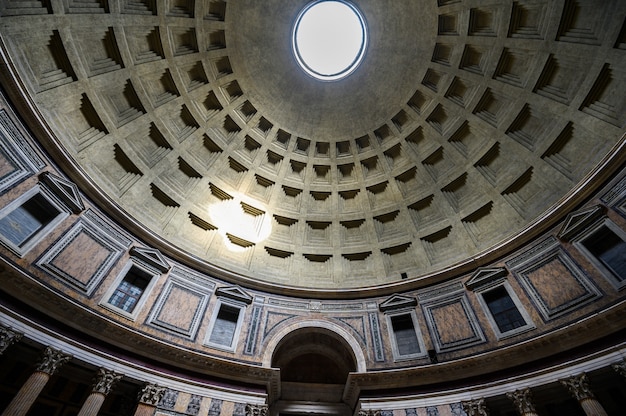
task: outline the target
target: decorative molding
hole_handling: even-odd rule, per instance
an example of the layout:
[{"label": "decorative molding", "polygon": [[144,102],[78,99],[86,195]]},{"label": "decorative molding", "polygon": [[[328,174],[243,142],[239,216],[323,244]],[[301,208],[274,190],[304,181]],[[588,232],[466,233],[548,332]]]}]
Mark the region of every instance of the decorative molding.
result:
[{"label": "decorative molding", "polygon": [[162,254],[157,249],[141,247],[133,246],[130,250],[130,255],[143,262],[150,266],[154,267],[162,273],[165,273],[170,270],[171,266],[170,265]]},{"label": "decorative molding", "polygon": [[415,307],[417,304],[416,298],[404,295],[395,294],[379,304],[379,309],[383,312],[387,311],[392,310],[402,309]]},{"label": "decorative molding", "polygon": [[74,183],[49,172],[44,172],[39,175],[40,181],[58,198],[69,208],[72,213],[78,214],[85,210],[85,207],[78,188]]},{"label": "decorative molding", "polygon": [[[264,325],[263,341],[265,340],[270,333],[281,324],[287,320],[293,318],[297,317],[298,315],[282,313],[270,311],[266,315]],[[274,322],[270,326],[270,318],[275,317],[273,316],[277,316],[280,318]]]},{"label": "decorative molding", "polygon": [[115,384],[122,378],[122,374],[119,374],[111,370],[103,368],[99,368],[97,376],[94,378],[94,382],[92,392],[99,393],[104,395],[108,395]]},{"label": "decorative molding", "polygon": [[465,284],[466,287],[471,290],[475,290],[477,288],[492,282],[497,279],[504,277],[508,275],[508,269],[501,267],[484,267],[476,270]]},{"label": "decorative molding", "polygon": [[365,321],[365,316],[351,316],[339,317],[332,317],[341,322],[349,327],[357,335],[359,340],[364,344],[366,344]]},{"label": "decorative molding", "polygon": [[369,409],[368,410],[360,409],[357,414],[359,416],[382,416],[381,414],[381,410],[377,410]]},{"label": "decorative molding", "polygon": [[612,367],[617,373],[624,377],[626,377],[626,361],[624,360],[621,361],[613,364]]},{"label": "decorative molding", "polygon": [[59,350],[54,349],[50,347],[46,347],[44,351],[44,355],[38,365],[36,371],[45,373],[49,375],[53,375],[63,364],[69,361],[73,357],[70,355],[68,355]]},{"label": "decorative molding", "polygon": [[369,315],[370,330],[374,348],[374,358],[376,362],[384,362],[385,358],[379,321],[377,312],[370,312]]},{"label": "decorative molding", "polygon": [[166,392],[166,388],[156,385],[157,384],[146,383],[139,392],[137,400],[141,403],[150,406],[156,407],[162,399]]},{"label": "decorative molding", "polygon": [[159,408],[170,409],[174,409],[175,406],[178,398],[179,392],[175,390],[167,388],[158,405]]},{"label": "decorative molding", "polygon": [[0,109],[0,156],[4,156],[9,163],[13,165],[14,169],[0,178],[0,194],[44,168],[46,164],[40,156],[38,155],[8,114],[6,108]]},{"label": "decorative molding", "polygon": [[202,401],[202,397],[198,395],[191,395],[190,401],[189,401],[185,414],[195,416],[199,414],[200,408]]},{"label": "decorative molding", "polygon": [[594,205],[596,206],[573,212],[567,215],[563,225],[557,235],[562,241],[568,242],[574,239],[591,226],[606,215],[606,207],[599,205]]},{"label": "decorative molding", "polygon": [[221,410],[223,402],[222,400],[218,399],[212,399],[211,401],[209,410],[207,416],[220,416],[221,414]]},{"label": "decorative molding", "polygon": [[230,286],[228,287],[221,287],[217,289],[216,294],[218,297],[220,296],[224,297],[247,304],[251,304],[253,300],[253,297],[241,288],[238,286]]},{"label": "decorative molding", "polygon": [[250,322],[249,328],[245,343],[244,351],[244,355],[254,355],[256,349],[257,337],[259,330],[261,319],[261,315],[263,308],[259,305],[255,305],[252,310],[252,316]]}]

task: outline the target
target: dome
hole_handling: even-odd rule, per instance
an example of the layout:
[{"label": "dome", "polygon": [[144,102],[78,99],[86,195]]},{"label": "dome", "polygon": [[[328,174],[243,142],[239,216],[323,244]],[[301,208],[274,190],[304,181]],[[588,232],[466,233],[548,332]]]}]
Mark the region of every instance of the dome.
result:
[{"label": "dome", "polygon": [[[513,13],[500,5],[468,7],[458,2],[400,1],[390,5],[363,0],[356,3],[366,22],[368,44],[361,64],[346,78],[328,83],[313,79],[297,64],[291,43],[294,24],[307,2],[207,1],[160,8],[149,2],[117,8],[94,2],[103,18],[86,20],[82,8],[69,5],[61,19],[46,19],[36,31],[13,18],[2,26],[13,75],[46,125],[50,142],[74,179],[117,218],[132,221],[136,230],[173,257],[193,259],[194,266],[249,285],[334,291],[393,286],[453,269],[464,270],[486,262],[495,252],[521,244],[534,227],[540,228],[621,138],[624,124],[623,99],[618,93],[622,80],[620,38],[604,56],[598,51],[605,32],[586,21],[563,20],[559,27],[550,23],[551,8],[515,3]],[[610,21],[609,5],[591,15]],[[582,50],[595,65],[577,59]]]},{"label": "dome", "polygon": [[[626,381],[610,368],[624,372],[626,251],[626,3],[619,0],[31,0],[0,0],[0,407],[14,413],[28,390],[35,406],[30,414],[74,414],[106,396],[102,416],[134,414],[121,404],[139,391],[152,394],[132,402],[137,415],[398,415],[481,414],[536,414],[517,405],[532,387],[540,415],[581,414],[576,399],[563,397],[588,372],[609,415],[619,411],[618,401],[626,399]],[[311,10],[336,3],[355,19],[356,43],[337,68],[323,70],[311,63],[298,34]],[[313,37],[325,41],[321,55],[329,58],[348,24],[331,22]],[[50,381],[38,395],[29,390],[31,364],[43,350],[44,362],[68,363],[64,374],[40,364],[33,377]],[[88,389],[91,373],[103,384],[122,383],[113,397],[102,387]]]}]

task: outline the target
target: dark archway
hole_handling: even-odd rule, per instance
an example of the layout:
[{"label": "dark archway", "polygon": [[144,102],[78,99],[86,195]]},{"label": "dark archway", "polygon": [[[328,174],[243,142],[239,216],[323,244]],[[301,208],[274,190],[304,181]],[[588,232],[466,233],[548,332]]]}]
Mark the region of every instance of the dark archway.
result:
[{"label": "dark archway", "polygon": [[271,415],[334,414],[351,414],[352,410],[342,399],[349,372],[356,372],[356,360],[349,346],[343,338],[329,330],[321,328],[303,328],[295,331],[286,336],[278,345],[272,358],[272,367],[281,369],[281,397],[271,409]]}]

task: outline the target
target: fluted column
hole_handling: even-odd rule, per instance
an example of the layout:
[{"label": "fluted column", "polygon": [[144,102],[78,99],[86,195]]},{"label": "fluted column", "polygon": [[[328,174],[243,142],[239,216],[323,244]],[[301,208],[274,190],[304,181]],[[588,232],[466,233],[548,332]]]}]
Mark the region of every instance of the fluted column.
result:
[{"label": "fluted column", "polygon": [[608,416],[601,404],[596,399],[589,387],[586,372],[579,375],[570,377],[568,379],[560,380],[563,385],[567,387],[570,392],[579,403],[587,416]]},{"label": "fluted column", "polygon": [[521,416],[538,416],[535,409],[532,401],[532,397],[531,392],[529,388],[518,390],[511,392],[506,393],[506,395],[509,399],[513,401],[517,411]]},{"label": "fluted column", "polygon": [[100,368],[97,375],[94,380],[92,391],[86,400],[77,416],[97,416],[98,413],[106,397],[109,393],[116,382],[123,376],[105,368]]},{"label": "fluted column", "polygon": [[43,357],[33,374],[29,377],[8,406],[4,411],[2,416],[22,416],[26,414],[37,398],[50,378],[52,374],[57,371],[60,366],[71,359],[71,356],[49,347],[46,347]]},{"label": "fluted column", "polygon": [[0,355],[2,355],[7,348],[12,344],[20,340],[23,334],[15,331],[9,328],[4,327],[0,327]]},{"label": "fluted column", "polygon": [[134,416],[152,416],[157,406],[165,394],[166,388],[153,384],[146,383],[143,387],[138,396],[138,404]]},{"label": "fluted column", "polygon": [[466,412],[468,416],[488,416],[488,411],[483,398],[479,398],[481,399],[476,399],[468,401],[462,401],[461,403],[465,412]]},{"label": "fluted column", "polygon": [[613,364],[612,367],[617,373],[626,378],[626,361],[623,360],[623,361]]}]

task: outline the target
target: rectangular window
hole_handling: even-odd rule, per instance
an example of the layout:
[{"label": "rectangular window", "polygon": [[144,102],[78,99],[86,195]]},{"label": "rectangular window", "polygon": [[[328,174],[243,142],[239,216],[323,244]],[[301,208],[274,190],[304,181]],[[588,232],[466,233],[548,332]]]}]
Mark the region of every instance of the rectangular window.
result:
[{"label": "rectangular window", "polygon": [[523,327],[527,324],[515,303],[504,286],[500,286],[492,290],[487,291],[482,294],[484,300],[500,332],[504,333]]},{"label": "rectangular window", "polygon": [[626,281],[626,241],[623,240],[609,228],[605,226],[601,226],[598,230],[581,242],[585,249],[601,262],[601,263],[620,283]]},{"label": "rectangular window", "polygon": [[405,314],[401,315],[390,316],[393,331],[396,342],[397,349],[400,356],[414,355],[420,353],[420,349],[418,339],[416,334],[413,320],[410,314]]},{"label": "rectangular window", "polygon": [[146,273],[135,267],[131,267],[109,299],[108,303],[128,313],[132,313],[143,293],[144,293],[150,282],[152,277]]},{"label": "rectangular window", "polygon": [[34,246],[39,240],[65,217],[68,214],[42,193],[40,188],[36,187],[25,193],[2,210],[0,214],[0,238],[5,244],[9,248],[20,256],[24,254]]},{"label": "rectangular window", "polygon": [[210,343],[227,347],[232,347],[237,329],[241,308],[224,304],[221,304],[210,335],[209,341]]}]

